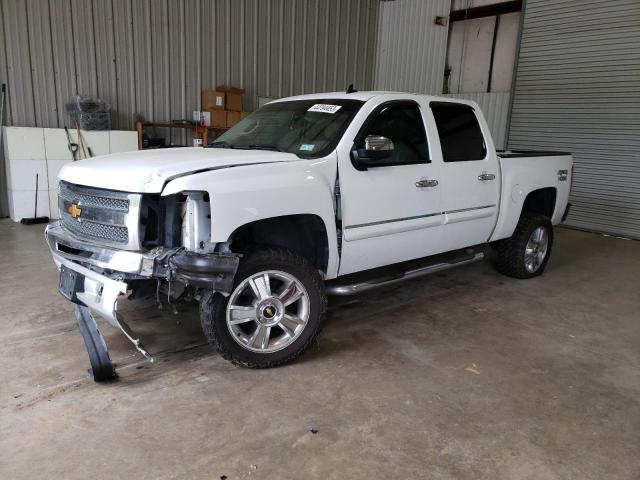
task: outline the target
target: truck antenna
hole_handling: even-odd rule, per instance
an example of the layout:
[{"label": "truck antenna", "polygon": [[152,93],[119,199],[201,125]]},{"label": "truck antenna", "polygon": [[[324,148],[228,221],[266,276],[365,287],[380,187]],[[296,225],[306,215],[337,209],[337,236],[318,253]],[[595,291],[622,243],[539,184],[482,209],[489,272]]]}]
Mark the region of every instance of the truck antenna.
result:
[{"label": "truck antenna", "polygon": [[353,83],[349,85],[346,91],[347,94],[354,93],[358,91],[359,90],[354,89],[354,85]]}]

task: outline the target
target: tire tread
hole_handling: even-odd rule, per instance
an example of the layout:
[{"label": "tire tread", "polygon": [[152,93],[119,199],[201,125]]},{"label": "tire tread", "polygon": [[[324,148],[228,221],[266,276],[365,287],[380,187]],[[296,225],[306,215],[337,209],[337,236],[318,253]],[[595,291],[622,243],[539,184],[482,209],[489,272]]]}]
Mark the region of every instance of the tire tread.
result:
[{"label": "tire tread", "polygon": [[[544,270],[551,253],[553,241],[553,227],[548,217],[540,214],[525,211],[522,214],[515,230],[511,237],[501,241],[496,245],[497,254],[495,267],[497,271],[507,276],[520,279],[530,278],[541,274]],[[532,273],[527,271],[524,265],[523,257],[523,253],[532,231],[539,226],[547,226],[549,243],[546,257],[538,270]]]}]

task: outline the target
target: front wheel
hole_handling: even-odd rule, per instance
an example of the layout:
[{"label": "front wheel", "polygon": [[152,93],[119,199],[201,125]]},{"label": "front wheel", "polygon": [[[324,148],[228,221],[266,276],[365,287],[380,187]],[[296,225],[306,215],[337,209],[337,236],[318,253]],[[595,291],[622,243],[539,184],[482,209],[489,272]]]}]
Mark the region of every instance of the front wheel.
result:
[{"label": "front wheel", "polygon": [[200,316],[203,330],[208,340],[224,358],[238,365],[251,368],[267,368],[290,362],[303,353],[313,342],[320,330],[327,303],[324,285],[316,269],[306,259],[287,250],[274,248],[257,251],[243,258],[235,278],[234,289],[227,299],[218,293],[205,292],[200,303]]},{"label": "front wheel", "polygon": [[499,272],[511,277],[522,279],[530,278],[542,274],[547,264],[553,246],[553,227],[548,217],[530,212],[523,212],[513,236],[498,243],[496,247],[497,253],[496,268]]}]

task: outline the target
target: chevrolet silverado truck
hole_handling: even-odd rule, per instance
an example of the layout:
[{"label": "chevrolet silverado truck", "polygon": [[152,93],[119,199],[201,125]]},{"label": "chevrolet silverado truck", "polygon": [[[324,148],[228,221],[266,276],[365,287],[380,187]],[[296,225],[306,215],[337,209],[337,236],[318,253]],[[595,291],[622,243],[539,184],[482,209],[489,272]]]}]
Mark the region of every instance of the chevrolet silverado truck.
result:
[{"label": "chevrolet silverado truck", "polygon": [[573,162],[569,153],[532,151],[496,151],[485,119],[475,102],[414,94],[379,92],[351,92],[345,93],[322,93],[275,100],[242,120],[206,148],[179,148],[122,153],[73,162],[59,173],[59,221],[48,226],[45,236],[60,274],[59,291],[73,303],[96,381],[116,375],[92,311],[123,332],[146,357],[153,359],[116,309],[119,297],[157,296],[157,301],[175,305],[182,301],[198,301],[204,335],[224,358],[244,367],[273,367],[293,360],[312,344],[321,327],[329,295],[349,295],[481,259],[489,251],[499,272],[523,280],[543,273],[553,246],[554,228],[567,214]]}]

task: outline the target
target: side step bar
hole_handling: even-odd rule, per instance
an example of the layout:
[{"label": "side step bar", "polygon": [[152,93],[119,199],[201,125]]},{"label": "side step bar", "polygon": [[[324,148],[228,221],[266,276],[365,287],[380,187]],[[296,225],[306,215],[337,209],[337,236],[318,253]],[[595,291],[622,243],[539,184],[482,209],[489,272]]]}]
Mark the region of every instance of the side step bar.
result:
[{"label": "side step bar", "polygon": [[463,257],[462,259],[453,259],[449,261],[437,263],[430,265],[406,271],[397,275],[368,280],[358,283],[343,285],[327,285],[326,290],[327,294],[339,296],[348,296],[358,294],[376,288],[395,284],[403,281],[420,277],[459,266],[477,262],[484,258],[484,253],[478,252],[470,256]]}]

